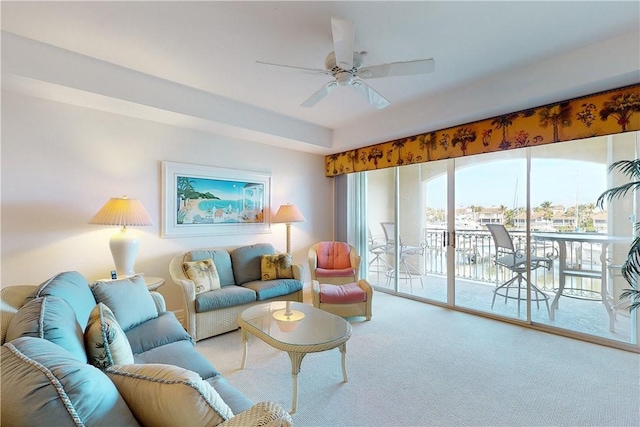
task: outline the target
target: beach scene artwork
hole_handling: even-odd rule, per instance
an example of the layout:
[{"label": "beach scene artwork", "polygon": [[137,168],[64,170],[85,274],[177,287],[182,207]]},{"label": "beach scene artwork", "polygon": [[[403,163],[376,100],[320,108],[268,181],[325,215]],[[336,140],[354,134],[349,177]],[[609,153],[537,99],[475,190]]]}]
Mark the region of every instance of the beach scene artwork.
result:
[{"label": "beach scene artwork", "polygon": [[188,225],[192,226],[207,225],[259,224],[265,222],[264,214],[265,204],[265,184],[260,182],[254,182],[239,180],[232,180],[214,179],[182,175],[176,175],[176,204],[177,208],[176,225]]}]

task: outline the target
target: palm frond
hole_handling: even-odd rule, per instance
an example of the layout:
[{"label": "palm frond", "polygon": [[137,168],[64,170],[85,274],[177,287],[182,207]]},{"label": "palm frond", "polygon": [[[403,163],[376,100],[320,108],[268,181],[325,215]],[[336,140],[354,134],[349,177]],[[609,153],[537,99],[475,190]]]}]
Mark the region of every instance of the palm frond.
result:
[{"label": "palm frond", "polygon": [[598,198],[596,202],[596,207],[603,208],[605,199],[610,202],[614,199],[623,198],[629,191],[634,192],[640,188],[640,181],[634,181],[620,186],[609,189],[603,192]]}]

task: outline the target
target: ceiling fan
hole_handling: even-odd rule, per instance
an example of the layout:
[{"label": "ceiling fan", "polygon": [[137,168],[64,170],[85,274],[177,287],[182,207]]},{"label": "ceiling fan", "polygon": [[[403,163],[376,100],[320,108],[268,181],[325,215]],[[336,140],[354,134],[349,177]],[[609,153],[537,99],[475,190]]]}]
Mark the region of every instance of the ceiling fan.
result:
[{"label": "ceiling fan", "polygon": [[405,75],[428,74],[434,71],[435,63],[434,59],[427,59],[388,63],[370,66],[364,66],[363,58],[367,53],[366,51],[354,52],[355,26],[354,22],[336,18],[331,18],[331,22],[334,50],[328,54],[325,60],[325,70],[255,61],[260,64],[295,69],[310,73],[328,75],[332,76],[334,80],[326,84],[302,103],[301,107],[311,107],[321,100],[339,86],[350,86],[360,94],[373,106],[379,109],[387,107],[391,103],[362,80]]}]

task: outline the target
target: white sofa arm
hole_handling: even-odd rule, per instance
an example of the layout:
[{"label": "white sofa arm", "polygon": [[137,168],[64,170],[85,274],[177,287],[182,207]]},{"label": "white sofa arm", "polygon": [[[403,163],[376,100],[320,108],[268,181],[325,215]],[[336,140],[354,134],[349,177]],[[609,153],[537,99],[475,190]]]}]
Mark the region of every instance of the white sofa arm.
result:
[{"label": "white sofa arm", "polygon": [[156,306],[158,313],[161,313],[166,311],[166,304],[164,298],[159,292],[151,291],[150,290],[150,294],[152,297]]},{"label": "white sofa arm", "polygon": [[288,412],[279,405],[273,402],[259,402],[247,410],[218,425],[218,427],[247,427],[252,426],[259,427],[289,427],[294,424]]}]

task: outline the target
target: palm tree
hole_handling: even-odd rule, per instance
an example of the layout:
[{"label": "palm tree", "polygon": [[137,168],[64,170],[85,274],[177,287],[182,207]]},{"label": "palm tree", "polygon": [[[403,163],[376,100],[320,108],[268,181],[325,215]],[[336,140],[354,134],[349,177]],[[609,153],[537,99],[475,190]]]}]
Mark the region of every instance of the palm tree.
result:
[{"label": "palm tree", "polygon": [[626,131],[626,127],[630,121],[630,117],[635,113],[640,111],[640,95],[634,92],[628,92],[613,96],[611,100],[604,103],[603,107],[599,113],[602,121],[607,120],[609,116],[613,116],[621,127],[623,133]]},{"label": "palm tree", "polygon": [[467,154],[467,148],[470,143],[476,140],[477,136],[476,132],[470,128],[466,127],[462,127],[457,130],[452,139],[452,145],[455,146],[459,144],[463,154],[463,156]]},{"label": "palm tree", "polygon": [[539,109],[540,125],[545,128],[550,125],[553,127],[553,142],[559,142],[559,130],[560,126],[571,126],[571,114],[572,110],[570,102],[561,103]]},{"label": "palm tree", "polygon": [[[627,259],[623,264],[621,268],[622,275],[630,285],[632,289],[625,289],[620,296],[621,299],[629,299],[633,302],[629,307],[629,311],[637,309],[640,305],[640,290],[637,289],[637,280],[640,275],[640,223],[635,223],[634,227],[635,235],[633,242],[628,253]],[[607,190],[598,197],[596,204],[599,208],[603,209],[605,199],[610,202],[614,199],[622,198],[630,192],[633,193],[640,188],[640,159],[623,160],[612,163],[609,167],[609,173],[616,170],[630,179],[630,182]]]},{"label": "palm tree", "polygon": [[508,127],[512,125],[514,120],[519,117],[519,113],[511,113],[504,115],[500,116],[494,119],[491,124],[495,127],[496,130],[502,130],[502,143],[507,143],[507,131]]}]

